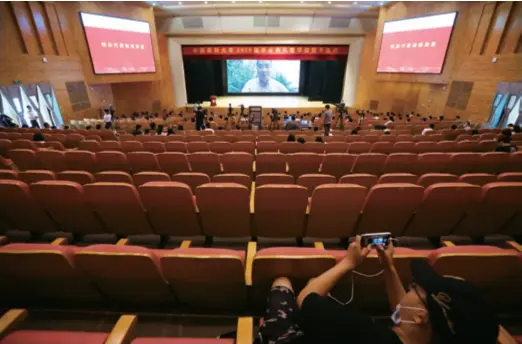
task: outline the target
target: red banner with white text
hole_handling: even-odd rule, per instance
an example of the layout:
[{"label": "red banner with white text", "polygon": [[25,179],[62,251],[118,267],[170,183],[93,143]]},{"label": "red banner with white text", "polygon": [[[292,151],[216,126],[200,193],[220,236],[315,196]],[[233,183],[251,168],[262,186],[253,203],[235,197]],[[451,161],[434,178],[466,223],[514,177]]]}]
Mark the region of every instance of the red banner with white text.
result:
[{"label": "red banner with white text", "polygon": [[215,46],[183,46],[183,56],[187,58],[200,59],[227,60],[261,59],[272,60],[345,60],[348,54],[349,46],[313,45],[314,46],[306,45],[279,45],[231,46],[217,45]]}]

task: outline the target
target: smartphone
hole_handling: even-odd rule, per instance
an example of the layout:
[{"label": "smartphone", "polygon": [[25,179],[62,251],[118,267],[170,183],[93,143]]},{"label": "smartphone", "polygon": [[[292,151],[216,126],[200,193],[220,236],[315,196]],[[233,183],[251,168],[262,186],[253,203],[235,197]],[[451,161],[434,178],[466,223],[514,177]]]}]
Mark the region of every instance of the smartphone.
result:
[{"label": "smartphone", "polygon": [[392,236],[390,232],[385,232],[381,233],[374,233],[362,234],[361,237],[361,246],[366,248],[369,244],[373,247],[380,245],[384,247],[387,247],[389,243],[392,238]]}]

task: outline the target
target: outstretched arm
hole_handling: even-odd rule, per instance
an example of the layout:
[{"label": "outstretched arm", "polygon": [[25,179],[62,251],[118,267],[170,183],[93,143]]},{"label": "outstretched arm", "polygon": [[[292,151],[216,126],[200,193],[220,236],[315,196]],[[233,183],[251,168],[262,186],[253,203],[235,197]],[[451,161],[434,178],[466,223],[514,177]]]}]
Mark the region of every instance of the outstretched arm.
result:
[{"label": "outstretched arm", "polygon": [[383,266],[385,283],[387,292],[390,309],[394,310],[406,293],[401,280],[393,263],[393,258],[394,248],[392,243],[390,242],[387,248],[383,248],[382,246],[378,246],[377,249],[380,261]]}]

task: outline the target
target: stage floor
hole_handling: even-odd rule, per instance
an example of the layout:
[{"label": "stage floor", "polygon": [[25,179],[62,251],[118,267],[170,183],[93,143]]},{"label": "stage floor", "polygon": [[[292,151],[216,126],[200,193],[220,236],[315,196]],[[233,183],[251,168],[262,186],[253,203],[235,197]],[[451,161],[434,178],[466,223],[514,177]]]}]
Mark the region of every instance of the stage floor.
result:
[{"label": "stage floor", "polygon": [[[301,96],[272,96],[268,95],[266,96],[229,96],[217,97],[217,107],[220,108],[227,107],[230,102],[234,108],[238,107],[242,104],[247,108],[250,106],[261,106],[264,108],[323,108],[325,104],[320,101],[309,102],[307,97]],[[202,104],[205,108],[211,106],[209,101]]]}]

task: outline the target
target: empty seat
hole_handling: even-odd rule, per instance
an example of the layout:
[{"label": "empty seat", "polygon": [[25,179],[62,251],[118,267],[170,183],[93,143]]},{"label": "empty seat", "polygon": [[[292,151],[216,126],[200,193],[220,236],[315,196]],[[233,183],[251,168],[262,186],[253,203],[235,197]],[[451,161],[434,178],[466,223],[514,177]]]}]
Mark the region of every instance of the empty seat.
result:
[{"label": "empty seat", "polygon": [[190,140],[187,144],[187,149],[188,153],[206,152],[210,152],[210,145],[206,142],[202,141],[198,141],[190,142]]},{"label": "empty seat", "polygon": [[414,217],[403,234],[407,236],[420,236],[437,237],[449,235],[455,226],[461,221],[469,207],[480,201],[481,189],[478,185],[473,185],[465,183],[440,183],[429,186],[424,190],[423,200],[417,209]]},{"label": "empty seat", "polygon": [[99,215],[107,231],[118,235],[147,234],[152,232],[145,213],[145,210],[139,198],[136,188],[132,184],[118,183],[92,183],[84,186],[84,191],[87,201],[92,209]]},{"label": "empty seat", "polygon": [[[160,171],[160,166],[158,162],[157,156],[153,153],[149,152],[128,152],[127,155],[127,159],[131,169],[133,173],[136,173],[148,171]],[[167,153],[159,153],[162,154],[169,154]]]},{"label": "empty seat", "polygon": [[170,182],[170,178],[168,174],[163,172],[138,172],[140,173],[135,173],[132,177],[134,181],[134,185],[138,187],[148,182]]},{"label": "empty seat", "polygon": [[384,174],[380,176],[378,180],[378,184],[393,183],[407,183],[416,184],[418,178],[416,175],[409,173],[387,173],[389,174]]},{"label": "empty seat", "polygon": [[482,186],[489,183],[497,181],[497,177],[496,176],[492,174],[482,173],[477,173],[473,174],[466,174],[459,176],[459,180],[463,183],[475,184],[476,185]]},{"label": "empty seat", "polygon": [[162,171],[170,175],[183,172],[189,172],[190,168],[188,160],[186,154],[174,152],[168,152],[164,153],[160,153],[156,155],[157,160],[159,164],[161,171]]},{"label": "empty seat", "polygon": [[306,187],[308,191],[309,197],[311,197],[313,192],[319,185],[326,184],[336,184],[336,179],[334,176],[325,174],[305,174],[300,176],[299,176],[297,180],[297,184]]},{"label": "empty seat", "polygon": [[11,170],[0,170],[0,180],[18,180],[18,172]]},{"label": "empty seat", "polygon": [[241,152],[248,153],[254,155],[255,153],[255,145],[254,141],[239,141],[232,144],[232,152]]},{"label": "empty seat", "polygon": [[369,153],[371,149],[372,145],[370,142],[355,142],[351,143],[349,148],[348,151],[349,153],[356,154]]},{"label": "empty seat", "polygon": [[139,305],[174,305],[174,296],[162,275],[159,260],[154,250],[143,247],[98,244],[85,247],[77,250],[75,254],[75,261],[77,268],[85,274],[100,291],[118,305],[124,304]]},{"label": "empty seat", "polygon": [[374,142],[370,151],[372,153],[376,153],[389,154],[393,152],[393,143],[391,142]]},{"label": "empty seat", "polygon": [[92,183],[95,181],[93,174],[89,172],[83,171],[61,171],[63,172],[58,172],[56,175],[57,180],[66,181],[70,181],[83,185],[87,184]]},{"label": "empty seat", "polygon": [[80,171],[86,171],[91,173],[95,173],[99,171],[99,170],[95,153],[87,151],[65,151],[65,160],[67,164],[67,170]]},{"label": "empty seat", "polygon": [[239,173],[223,173],[225,174],[221,174],[213,176],[212,181],[214,183],[234,183],[242,185],[246,187],[250,190],[252,185],[252,179],[248,175]]},{"label": "empty seat", "polygon": [[82,186],[75,182],[65,181],[43,181],[30,185],[32,195],[39,204],[53,219],[61,230],[65,232],[87,234],[104,232],[103,226],[88,205],[85,198]]},{"label": "empty seat", "polygon": [[442,153],[424,153],[418,155],[417,163],[416,163],[414,171],[410,171],[418,175],[429,173],[441,173],[445,172],[448,165],[450,161],[450,154]]},{"label": "empty seat", "polygon": [[8,152],[8,156],[21,171],[30,170],[37,170],[42,168],[41,164],[39,160],[36,155],[35,151],[28,149],[12,149]]},{"label": "empty seat", "polygon": [[377,176],[369,174],[364,174],[360,173],[362,174],[351,174],[343,176],[339,179],[339,184],[354,184],[358,185],[363,186],[369,189],[370,188],[376,184],[378,180]]},{"label": "empty seat", "polygon": [[20,180],[27,184],[39,182],[39,181],[54,180],[56,179],[55,173],[51,171],[45,170],[27,170],[19,173],[19,180]]},{"label": "empty seat", "polygon": [[316,142],[306,142],[302,147],[302,152],[306,152],[319,154],[323,154],[326,148],[326,146],[324,143]]},{"label": "empty seat", "polygon": [[327,174],[332,175],[338,179],[347,174],[351,173],[355,159],[356,159],[356,155],[343,153],[331,153],[325,155],[322,163],[321,172]]},{"label": "empty seat", "polygon": [[[189,248],[187,249],[177,249],[166,251],[160,255],[160,262],[164,276],[175,293],[178,300],[184,305],[196,310],[236,310],[244,308],[246,304],[245,265],[245,255],[244,251],[210,248]],[[196,339],[197,343],[203,343],[200,339]]]},{"label": "empty seat", "polygon": [[287,174],[281,173],[264,173],[266,174],[261,174],[256,176],[256,187],[268,184],[294,184],[294,180],[293,176]]},{"label": "empty seat", "polygon": [[77,343],[100,344],[105,343],[109,335],[108,333],[100,332],[62,331],[64,330],[16,330],[6,335],[2,340],[2,344],[19,344],[23,343],[38,344],[47,344],[50,340],[53,343],[68,343],[73,342]]},{"label": "empty seat", "polygon": [[509,173],[504,173],[500,174],[497,176],[497,180],[500,182],[522,182],[522,173],[518,172],[507,172]]},{"label": "empty seat", "polygon": [[458,176],[452,174],[436,173],[426,173],[428,174],[421,175],[418,180],[417,184],[424,187],[427,187],[434,184],[441,183],[447,183],[458,182]]},{"label": "empty seat", "polygon": [[0,248],[0,272],[3,276],[0,288],[3,304],[12,304],[18,307],[37,305],[50,307],[78,305],[92,306],[101,301],[101,296],[83,274],[77,270],[74,258],[75,247],[45,244],[8,244]]},{"label": "empty seat", "polygon": [[215,153],[222,154],[227,153],[232,151],[232,143],[223,141],[215,141],[217,142],[212,142],[210,145],[210,150]]},{"label": "empty seat", "polygon": [[146,210],[155,233],[160,235],[175,236],[189,236],[200,235],[201,231],[196,212],[196,206],[192,192],[189,186],[185,184],[176,182],[151,182],[142,185],[138,188],[141,199]]},{"label": "empty seat", "polygon": [[84,140],[79,142],[78,147],[79,150],[83,150],[92,152],[96,152],[94,153],[101,151],[100,142],[99,142],[95,140]]},{"label": "empty seat", "polygon": [[120,171],[107,171],[103,172],[100,172],[95,174],[95,178],[96,182],[116,183],[120,183],[133,184],[133,181],[131,176],[129,173]]},{"label": "empty seat", "polygon": [[305,216],[308,200],[308,193],[306,188],[298,185],[265,185],[256,188],[255,193],[255,214],[254,221],[255,225],[254,230],[255,235],[263,237],[270,237],[289,238],[302,237],[304,233]]},{"label": "empty seat", "polygon": [[375,153],[363,153],[356,157],[352,171],[354,173],[366,173],[370,174],[379,175],[383,173],[386,160],[387,156],[385,154]]},{"label": "empty seat", "polygon": [[288,154],[300,152],[302,149],[303,148],[301,144],[297,142],[281,142],[279,145],[279,151],[284,154]]},{"label": "empty seat", "polygon": [[327,136],[326,138],[325,136],[325,141],[330,144],[331,143],[345,143],[346,141],[346,137],[344,136]]},{"label": "empty seat", "polygon": [[7,156],[8,152],[11,148],[12,147],[12,143],[11,140],[2,138],[0,138],[0,156]]},{"label": "empty seat", "polygon": [[17,139],[12,141],[11,149],[24,149],[35,150],[38,148],[37,147],[36,143],[28,139]]},{"label": "empty seat", "polygon": [[238,173],[245,174],[252,178],[253,176],[253,167],[254,157],[251,153],[237,152],[224,153],[220,158],[220,161],[222,165],[224,173]]},{"label": "empty seat", "polygon": [[163,142],[156,142],[153,141],[149,142],[143,142],[143,147],[144,151],[154,153],[161,153],[165,152],[165,146]]},{"label": "empty seat", "polygon": [[435,152],[439,152],[446,153],[456,152],[457,150],[455,141],[441,141],[436,143],[435,148],[436,148]]},{"label": "empty seat", "polygon": [[[325,152],[326,154],[331,153],[345,153],[347,152],[349,148],[349,144],[344,142],[329,142],[329,143],[325,145]],[[327,139],[329,138],[331,137],[327,137]]]},{"label": "empty seat", "polygon": [[258,155],[260,153],[272,152],[277,153],[279,150],[279,143],[274,141],[262,141],[257,143],[257,151]]},{"label": "empty seat", "polygon": [[309,174],[318,173],[324,156],[318,154],[312,153],[295,153],[287,155],[289,170],[289,174],[293,175],[295,179],[304,174]]},{"label": "empty seat", "polygon": [[522,151],[519,151],[511,153],[511,161],[508,167],[509,168],[504,171],[507,172],[522,172]]},{"label": "empty seat", "polygon": [[117,171],[130,172],[130,166],[128,162],[127,157],[123,152],[115,151],[104,151],[96,153],[96,158],[100,171]]},{"label": "empty seat", "polygon": [[[334,185],[336,184],[319,185],[313,192],[310,205],[310,210],[306,232],[306,236],[310,237],[327,238],[346,238],[354,235],[355,231],[355,227],[366,198],[367,189],[358,185],[342,184]],[[338,220],[340,215],[343,221]]]},{"label": "empty seat", "polygon": [[101,142],[100,143],[100,148],[103,152],[103,150],[118,151],[122,151],[122,147],[119,141],[103,141]]},{"label": "empty seat", "polygon": [[490,152],[488,153],[483,153],[478,160],[479,165],[477,169],[477,172],[494,174],[498,174],[503,172],[507,172],[509,170],[508,165],[509,167],[511,161],[511,157],[509,153],[495,152]]},{"label": "empty seat", "polygon": [[399,141],[399,135],[397,139],[397,142],[394,143],[393,148],[393,152],[398,153],[416,153],[415,142],[411,141]]},{"label": "empty seat", "polygon": [[480,199],[467,210],[465,217],[457,226],[451,234],[474,236],[480,236],[498,233],[501,228],[522,208],[522,183],[510,182],[495,182],[483,186]]},{"label": "empty seat", "polygon": [[218,154],[209,152],[199,152],[197,153],[189,154],[188,157],[192,172],[197,172],[204,173],[211,177],[216,174],[221,173],[221,166]]},{"label": "empty seat", "polygon": [[36,157],[40,162],[42,168],[55,172],[59,172],[63,171],[67,169],[67,164],[65,158],[65,154],[63,151],[53,150],[40,150],[36,152]]},{"label": "empty seat", "polygon": [[27,184],[21,181],[15,180],[0,180],[0,207],[0,216],[9,229],[26,231],[38,233],[52,232],[57,230],[56,224],[52,220],[42,209],[33,197]]},{"label": "empty seat", "polygon": [[249,189],[242,185],[231,183],[211,183],[197,187],[196,192],[196,197],[201,219],[203,233],[207,236],[230,237],[244,237],[250,235],[250,193]]},{"label": "empty seat", "polygon": [[379,140],[379,136],[381,136],[375,133],[371,133],[373,134],[368,134],[364,136],[364,140],[367,142],[372,143],[380,141]]},{"label": "empty seat", "polygon": [[121,144],[122,151],[126,153],[131,152],[133,152],[144,151],[142,143],[138,141],[122,141]]},{"label": "empty seat", "polygon": [[170,142],[165,143],[165,148],[167,152],[172,152],[187,153],[187,149],[186,144],[185,142],[168,141]]},{"label": "empty seat", "polygon": [[208,175],[204,173],[190,172],[184,173],[178,173],[171,176],[171,180],[174,182],[184,183],[190,187],[193,193],[195,193],[197,187],[206,183],[210,183],[210,179]]},{"label": "empty seat", "polygon": [[381,184],[372,187],[368,194],[364,205],[360,222],[357,229],[358,233],[390,232],[394,236],[401,236],[408,222],[420,204],[423,197],[424,188],[420,186],[412,184]]},{"label": "empty seat", "polygon": [[256,174],[273,173],[286,173],[286,155],[279,153],[259,153],[256,157]]},{"label": "empty seat", "polygon": [[384,169],[383,173],[404,173],[411,172],[415,170],[415,166],[418,158],[416,154],[410,153],[393,153],[388,155],[385,162]]},{"label": "empty seat", "polygon": [[434,142],[426,141],[422,141],[420,142],[416,142],[415,145],[415,150],[418,154],[419,153],[438,152],[440,152],[439,151],[436,144]]},{"label": "empty seat", "polygon": [[490,152],[494,151],[497,146],[498,146],[498,142],[495,140],[483,140],[485,141],[480,141],[476,147],[476,151],[481,152]]},{"label": "empty seat", "polygon": [[480,160],[480,155],[476,153],[465,152],[467,153],[450,153],[450,159],[446,167],[446,172],[458,175],[470,173],[474,173],[478,169]]},{"label": "empty seat", "polygon": [[85,140],[92,140],[100,142],[102,141],[102,139],[100,135],[92,134],[91,135],[87,135],[85,136]]},{"label": "empty seat", "polygon": [[471,141],[466,140],[464,141],[457,142],[456,147],[456,152],[473,152],[478,143]]}]

